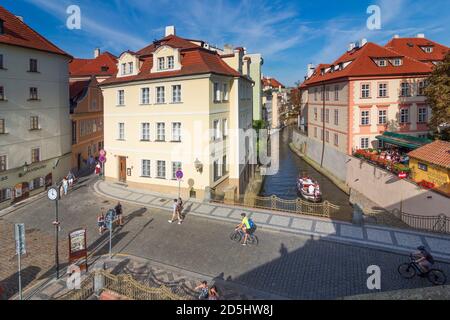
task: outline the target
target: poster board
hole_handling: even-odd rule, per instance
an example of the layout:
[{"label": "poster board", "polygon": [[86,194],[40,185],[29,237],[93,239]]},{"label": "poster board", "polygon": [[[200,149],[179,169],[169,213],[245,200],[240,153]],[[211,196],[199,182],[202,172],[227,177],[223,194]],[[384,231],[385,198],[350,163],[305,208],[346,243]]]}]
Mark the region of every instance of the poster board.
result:
[{"label": "poster board", "polygon": [[[87,256],[87,248],[86,229],[82,228],[83,229],[78,229],[73,231],[69,233],[69,264],[76,263],[80,268],[80,270],[88,271]],[[77,263],[80,260],[84,260],[79,263]]]}]

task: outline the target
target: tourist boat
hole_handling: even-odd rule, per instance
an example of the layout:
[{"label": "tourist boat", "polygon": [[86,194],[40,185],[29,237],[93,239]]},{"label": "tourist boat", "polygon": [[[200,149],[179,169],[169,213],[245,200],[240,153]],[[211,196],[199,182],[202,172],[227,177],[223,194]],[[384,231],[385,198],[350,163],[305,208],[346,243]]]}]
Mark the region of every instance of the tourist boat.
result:
[{"label": "tourist boat", "polygon": [[317,203],[322,201],[322,197],[319,184],[308,177],[300,177],[297,182],[297,189],[300,196],[306,200]]}]

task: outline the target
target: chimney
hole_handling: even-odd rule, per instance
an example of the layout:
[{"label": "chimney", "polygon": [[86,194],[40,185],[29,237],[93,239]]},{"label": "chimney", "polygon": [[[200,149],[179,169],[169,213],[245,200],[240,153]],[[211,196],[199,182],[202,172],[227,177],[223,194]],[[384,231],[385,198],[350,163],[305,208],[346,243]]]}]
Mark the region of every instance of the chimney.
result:
[{"label": "chimney", "polygon": [[165,29],[165,37],[172,35],[176,35],[175,28],[175,26],[166,26]]},{"label": "chimney", "polygon": [[99,48],[96,48],[94,51],[94,58],[97,58],[99,56],[101,52]]},{"label": "chimney", "polygon": [[224,47],[224,53],[227,54],[232,54],[233,52],[233,46],[229,44],[225,44]]},{"label": "chimney", "polygon": [[24,22],[24,18],[21,16],[16,16],[16,19],[17,17],[20,21]]},{"label": "chimney", "polygon": [[423,33],[419,33],[418,35],[417,33],[417,38],[425,38],[425,34]]},{"label": "chimney", "polygon": [[310,78],[314,72],[315,70],[315,66],[312,64],[308,64],[307,67],[307,77]]},{"label": "chimney", "polygon": [[393,38],[396,39],[400,38],[400,37],[397,33],[396,36],[395,34]]},{"label": "chimney", "polygon": [[357,45],[353,42],[352,41],[349,45],[348,50],[348,52],[352,51],[356,46]]}]

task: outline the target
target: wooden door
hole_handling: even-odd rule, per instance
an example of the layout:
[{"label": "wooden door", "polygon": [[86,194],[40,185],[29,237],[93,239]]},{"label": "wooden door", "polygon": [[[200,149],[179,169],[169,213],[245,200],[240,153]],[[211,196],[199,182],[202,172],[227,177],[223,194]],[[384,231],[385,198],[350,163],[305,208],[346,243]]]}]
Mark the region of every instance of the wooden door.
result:
[{"label": "wooden door", "polygon": [[119,180],[123,182],[126,182],[126,157],[119,157]]}]

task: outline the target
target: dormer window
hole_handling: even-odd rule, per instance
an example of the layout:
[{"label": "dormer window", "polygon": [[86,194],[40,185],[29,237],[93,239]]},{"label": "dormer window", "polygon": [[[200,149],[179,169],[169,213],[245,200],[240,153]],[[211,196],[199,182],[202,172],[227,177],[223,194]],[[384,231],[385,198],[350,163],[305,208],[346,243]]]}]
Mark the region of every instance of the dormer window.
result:
[{"label": "dormer window", "polygon": [[322,68],[321,71],[321,75],[324,75],[325,73],[325,68]]},{"label": "dormer window", "polygon": [[427,53],[432,53],[433,51],[433,47],[431,46],[424,46],[426,47],[422,47],[422,50]]},{"label": "dormer window", "polygon": [[0,35],[3,34],[4,34],[4,22],[1,18],[0,20]]},{"label": "dormer window", "polygon": [[124,75],[126,74],[126,63],[122,63],[121,68],[121,74]]},{"label": "dormer window", "polygon": [[387,65],[387,64],[386,60],[382,59],[381,59],[377,61],[378,66],[381,67],[386,67]]},{"label": "dormer window", "polygon": [[170,56],[166,59],[168,59],[168,63],[167,68],[169,69],[173,69],[174,67],[174,56]]},{"label": "dormer window", "polygon": [[133,68],[134,70],[133,66],[133,62],[129,62],[128,66],[129,68],[129,74],[132,74],[134,72]]},{"label": "dormer window", "polygon": [[107,67],[109,66],[101,66],[101,71],[103,72],[107,72],[109,68]]},{"label": "dormer window", "polygon": [[164,70],[165,68],[165,59],[164,57],[160,57],[159,59],[158,57],[158,70]]},{"label": "dormer window", "polygon": [[393,65],[396,66],[401,66],[402,64],[402,59],[400,58],[395,58],[393,61]]}]

